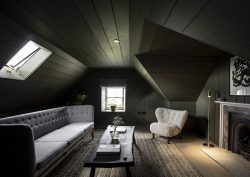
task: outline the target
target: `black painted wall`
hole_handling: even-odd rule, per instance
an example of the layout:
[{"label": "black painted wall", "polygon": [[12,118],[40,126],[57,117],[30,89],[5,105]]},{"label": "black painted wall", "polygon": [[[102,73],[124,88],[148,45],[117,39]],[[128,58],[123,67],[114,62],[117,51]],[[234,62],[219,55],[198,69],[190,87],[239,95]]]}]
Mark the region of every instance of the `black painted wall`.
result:
[{"label": "black painted wall", "polygon": [[201,117],[207,117],[208,107],[208,103],[207,90],[210,88],[212,92],[211,103],[211,108],[210,113],[211,111],[210,122],[210,139],[216,143],[217,144],[218,144],[219,134],[219,105],[214,103],[215,99],[215,91],[219,91],[221,93],[221,97],[223,97],[227,99],[225,100],[231,102],[246,103],[250,103],[250,97],[248,96],[230,96],[229,84],[230,64],[230,56],[225,56],[225,57],[218,60],[214,67],[214,69],[206,83],[196,103],[196,116]]},{"label": "black painted wall", "polygon": [[170,103],[170,107],[171,109],[182,110],[187,110],[188,112],[188,116],[187,120],[183,129],[183,131],[188,132],[197,132],[198,134],[197,128],[198,124],[197,126],[196,109],[196,102],[172,102]]},{"label": "black painted wall", "polygon": [[[118,69],[90,69],[82,79],[79,84],[76,88],[80,91],[84,91],[87,95],[87,97],[83,104],[90,104],[94,105],[95,109],[95,127],[105,127],[112,122],[114,116],[119,115],[123,117],[126,124],[129,125],[150,125],[150,123],[155,122],[156,118],[154,112],[157,107],[168,107],[168,102],[153,89],[143,77],[134,69]],[[109,112],[101,112],[101,89],[100,85],[103,80],[109,80],[114,81],[111,83],[118,83],[126,81],[126,112],[113,113]],[[138,112],[146,112],[146,114],[138,114]]]},{"label": "black painted wall", "polygon": [[0,78],[0,117],[5,117],[11,115],[45,109],[57,106],[58,104],[57,100],[63,96],[63,92],[73,86],[82,76],[87,69],[86,66],[55,45],[35,33],[30,29],[26,27],[22,24],[15,21],[4,14],[0,13],[1,24],[0,27],[0,66],[5,65],[10,58],[18,52],[21,47],[31,40],[54,52],[31,76],[24,81],[13,80],[2,78]]}]

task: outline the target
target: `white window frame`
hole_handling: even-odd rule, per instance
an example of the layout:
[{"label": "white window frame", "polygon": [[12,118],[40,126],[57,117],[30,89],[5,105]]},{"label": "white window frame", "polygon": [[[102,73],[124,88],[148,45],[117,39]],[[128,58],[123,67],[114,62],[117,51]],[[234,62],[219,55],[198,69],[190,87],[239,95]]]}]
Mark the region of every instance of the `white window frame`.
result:
[{"label": "white window frame", "polygon": [[39,68],[39,66],[43,64],[53,53],[53,52],[36,43],[32,41],[29,41],[14,55],[0,71],[0,78],[14,79],[19,80],[25,80],[34,72]]},{"label": "white window frame", "polygon": [[126,110],[126,86],[101,86],[101,111],[104,112],[111,112],[111,108],[108,106],[107,105],[108,98],[117,98],[119,97],[107,97],[107,89],[110,88],[122,88],[123,90],[123,95],[124,96],[118,98],[123,98],[122,99],[122,108],[116,108],[116,112],[125,112]]}]

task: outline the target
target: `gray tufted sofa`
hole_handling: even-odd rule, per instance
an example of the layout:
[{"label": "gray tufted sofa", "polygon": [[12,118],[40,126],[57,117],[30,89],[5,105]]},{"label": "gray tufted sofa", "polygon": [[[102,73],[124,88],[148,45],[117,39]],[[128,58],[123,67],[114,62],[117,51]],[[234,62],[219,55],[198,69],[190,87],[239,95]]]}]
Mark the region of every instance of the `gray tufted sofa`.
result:
[{"label": "gray tufted sofa", "polygon": [[0,149],[0,176],[10,177],[19,176],[31,177],[38,176],[46,176],[51,170],[54,167],[70,152],[71,152],[76,145],[80,143],[84,136],[91,134],[93,140],[94,120],[94,109],[92,105],[82,105],[78,106],[68,106],[51,109],[13,116],[0,119],[0,142],[1,140]]}]

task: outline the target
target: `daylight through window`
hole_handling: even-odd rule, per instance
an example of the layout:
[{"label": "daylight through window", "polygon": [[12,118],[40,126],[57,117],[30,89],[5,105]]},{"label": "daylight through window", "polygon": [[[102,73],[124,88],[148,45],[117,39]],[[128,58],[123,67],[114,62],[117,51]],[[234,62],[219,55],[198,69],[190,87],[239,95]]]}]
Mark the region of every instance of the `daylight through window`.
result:
[{"label": "daylight through window", "polygon": [[16,70],[17,69],[23,65],[26,61],[29,61],[27,60],[41,48],[34,43],[35,42],[29,41],[15,56],[10,59],[10,60],[6,65]]},{"label": "daylight through window", "polygon": [[102,111],[111,111],[111,110],[110,106],[115,105],[116,107],[116,111],[121,112],[125,112],[125,108],[126,96],[126,87],[102,87]]},{"label": "daylight through window", "polygon": [[0,71],[0,77],[5,78],[11,79],[24,80],[30,76],[48,57],[52,54],[52,52],[45,48],[32,41],[30,41],[20,49],[7,63]]}]

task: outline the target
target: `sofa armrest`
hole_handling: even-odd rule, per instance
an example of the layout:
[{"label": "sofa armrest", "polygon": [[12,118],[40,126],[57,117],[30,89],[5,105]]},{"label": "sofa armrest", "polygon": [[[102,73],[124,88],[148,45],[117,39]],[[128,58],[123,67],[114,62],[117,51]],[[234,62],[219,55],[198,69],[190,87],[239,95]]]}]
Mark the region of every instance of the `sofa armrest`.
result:
[{"label": "sofa armrest", "polygon": [[68,115],[69,119],[69,123],[84,122],[94,122],[94,107],[91,105],[79,105],[75,106],[66,106],[66,114]]},{"label": "sofa armrest", "polygon": [[1,176],[17,176],[34,177],[35,173],[35,167],[36,163],[35,159],[34,140],[33,133],[31,127],[25,124],[0,124],[0,138],[1,142],[0,149],[0,170]]}]

